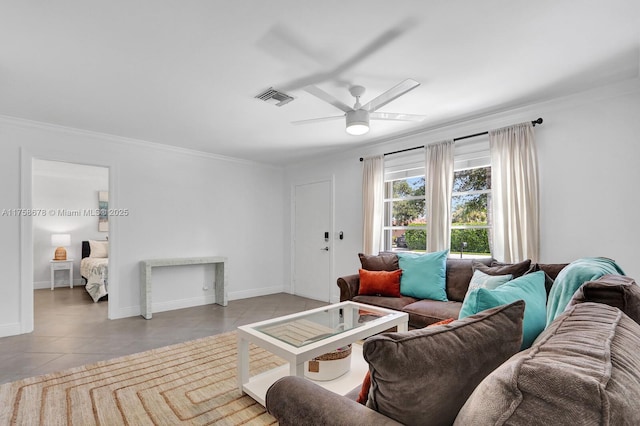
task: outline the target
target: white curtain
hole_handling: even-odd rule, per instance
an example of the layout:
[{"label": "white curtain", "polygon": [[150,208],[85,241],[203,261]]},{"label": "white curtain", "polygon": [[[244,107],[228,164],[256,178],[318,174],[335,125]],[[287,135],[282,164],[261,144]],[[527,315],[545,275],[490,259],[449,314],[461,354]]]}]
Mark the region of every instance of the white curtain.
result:
[{"label": "white curtain", "polygon": [[539,216],[537,160],[533,126],[529,122],[489,131],[492,174],[493,223],[493,257],[500,261],[511,263],[530,259],[537,263],[539,255]]},{"label": "white curtain", "polygon": [[384,156],[378,156],[365,158],[363,164],[363,254],[376,254],[380,251],[382,234],[383,216],[384,184]]},{"label": "white curtain", "polygon": [[454,171],[454,142],[451,140],[435,144],[427,145],[425,149],[425,178],[427,222],[427,242],[426,246],[427,252],[441,251],[450,248],[451,202]]}]

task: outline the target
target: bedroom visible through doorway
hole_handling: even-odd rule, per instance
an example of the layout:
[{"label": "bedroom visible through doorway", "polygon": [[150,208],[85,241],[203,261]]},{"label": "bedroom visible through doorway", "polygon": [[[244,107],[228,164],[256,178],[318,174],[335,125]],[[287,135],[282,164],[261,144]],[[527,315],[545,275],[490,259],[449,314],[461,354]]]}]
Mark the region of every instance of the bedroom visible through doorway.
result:
[{"label": "bedroom visible through doorway", "polygon": [[[96,166],[38,159],[33,159],[32,168],[32,205],[33,265],[33,290],[57,292],[59,293],[79,290],[82,295],[73,297],[81,302],[106,304],[108,297],[108,266],[109,248],[108,216],[109,168]],[[107,310],[99,310],[106,315]]]}]

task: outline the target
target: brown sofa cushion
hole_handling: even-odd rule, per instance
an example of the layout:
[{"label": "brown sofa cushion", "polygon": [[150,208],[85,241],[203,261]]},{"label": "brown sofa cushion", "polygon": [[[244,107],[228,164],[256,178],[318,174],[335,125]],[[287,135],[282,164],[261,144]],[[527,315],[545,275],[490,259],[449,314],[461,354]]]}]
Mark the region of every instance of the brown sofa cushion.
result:
[{"label": "brown sofa cushion", "polygon": [[574,306],[557,318],[539,337],[531,348],[516,355],[493,372],[478,386],[459,413],[455,425],[479,424],[504,425],[536,424],[557,425],[640,425],[640,357],[640,326],[618,309],[600,303],[583,303]]},{"label": "brown sofa cushion", "polygon": [[406,305],[403,309],[403,311],[409,313],[409,324],[413,327],[418,328],[422,328],[448,318],[458,318],[462,304],[461,302],[451,301],[444,302],[425,299]]},{"label": "brown sofa cushion", "polygon": [[[265,400],[267,410],[277,421],[280,426],[315,426],[338,425],[361,426],[384,426],[389,425],[400,426],[402,425],[358,403],[354,399],[346,398],[323,387],[303,377],[291,376],[285,376],[271,385],[267,391]],[[259,424],[272,421],[258,416],[254,421],[247,419],[248,424]],[[224,408],[230,410],[236,403],[232,402]],[[222,422],[214,422],[219,425]],[[260,410],[255,410],[260,414]]]},{"label": "brown sofa cushion", "polygon": [[512,264],[503,263],[495,261],[491,262],[490,267],[477,261],[473,261],[473,270],[479,270],[489,275],[505,275],[509,274],[513,275],[513,278],[517,278],[523,275],[529,271],[531,267],[531,259],[526,260],[518,263]]},{"label": "brown sofa cushion", "polygon": [[637,323],[640,324],[640,287],[633,278],[617,275],[605,275],[597,280],[584,283],[575,293],[567,306],[572,306],[579,303],[590,302],[603,303],[618,308]]},{"label": "brown sofa cushion", "polygon": [[[367,370],[359,393],[356,400],[357,402],[362,404],[366,404],[371,384],[370,370]],[[441,325],[448,324],[456,320],[456,318],[452,317],[427,325],[430,327]]]},{"label": "brown sofa cushion", "polygon": [[399,269],[399,264],[397,255],[390,253],[382,253],[378,255],[368,255],[361,253],[358,254],[361,263],[362,269],[373,271],[393,271]]},{"label": "brown sofa cushion", "polygon": [[545,287],[547,295],[548,295],[553,285],[556,278],[559,273],[565,267],[569,264],[541,264],[537,263],[532,265],[528,273],[543,271],[545,274]]},{"label": "brown sofa cushion", "polygon": [[354,297],[353,297],[352,301],[396,310],[403,310],[405,306],[406,306],[417,301],[418,300],[408,296],[394,297],[379,296],[363,295],[359,295]]},{"label": "brown sofa cushion", "polygon": [[552,280],[555,280],[560,271],[565,267],[568,266],[568,263],[556,264],[543,264],[537,263],[533,266],[533,270],[530,272],[536,272],[541,270],[545,272]]},{"label": "brown sofa cushion", "polygon": [[519,350],[521,342],[524,301],[516,301],[446,325],[398,333],[386,333],[369,338],[364,343],[363,354],[371,373],[371,387],[367,406],[401,423],[411,425],[450,425],[466,400],[480,381],[498,366]]},{"label": "brown sofa cushion", "polygon": [[488,266],[494,260],[490,258],[478,260],[449,258],[446,263],[446,284],[447,300],[461,302],[463,301],[473,274],[473,270],[472,266],[474,262]]}]

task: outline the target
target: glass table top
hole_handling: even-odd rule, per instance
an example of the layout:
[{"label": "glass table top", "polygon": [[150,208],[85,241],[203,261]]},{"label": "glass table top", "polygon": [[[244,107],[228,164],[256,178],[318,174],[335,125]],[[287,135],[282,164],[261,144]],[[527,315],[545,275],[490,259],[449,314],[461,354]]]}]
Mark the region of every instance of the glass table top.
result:
[{"label": "glass table top", "polygon": [[270,336],[295,347],[301,347],[356,328],[361,327],[371,321],[384,317],[395,315],[392,313],[379,311],[372,307],[363,308],[356,305],[329,306],[321,311],[312,312],[289,319],[278,320],[254,327],[255,330]]}]

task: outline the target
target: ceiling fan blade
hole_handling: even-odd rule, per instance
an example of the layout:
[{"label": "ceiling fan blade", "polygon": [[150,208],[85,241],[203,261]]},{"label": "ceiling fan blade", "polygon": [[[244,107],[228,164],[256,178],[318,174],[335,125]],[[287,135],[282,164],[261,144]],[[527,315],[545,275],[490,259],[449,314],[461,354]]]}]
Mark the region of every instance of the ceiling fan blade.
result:
[{"label": "ceiling fan blade", "polygon": [[318,72],[288,82],[277,86],[281,91],[286,92],[297,90],[301,88],[305,90],[307,86],[311,86],[330,80],[334,78],[334,74],[327,72]]},{"label": "ceiling fan blade", "polygon": [[[334,66],[327,66],[331,59],[321,54],[317,51],[308,50],[306,59],[314,59],[324,67],[325,71],[315,73],[287,82],[276,85],[281,91],[291,91],[303,88],[308,85],[316,84],[332,80],[346,85],[346,82],[340,77],[343,73],[365,59],[409,30],[417,24],[416,20],[412,18],[407,18],[386,31],[379,35],[357,52],[345,61]],[[263,43],[266,43],[268,48],[271,41],[277,38],[290,44],[289,50],[295,50],[299,51],[308,49],[300,43],[292,41],[292,33],[282,28],[277,28],[272,31]],[[282,51],[277,55],[282,57]]]},{"label": "ceiling fan blade", "polygon": [[371,112],[370,115],[370,119],[383,120],[391,120],[408,121],[412,121],[417,122],[422,121],[428,117],[424,115],[409,114],[399,113],[377,112]]},{"label": "ceiling fan blade", "polygon": [[346,113],[354,109],[350,107],[334,97],[316,86],[311,85],[304,88],[305,91],[318,98],[332,105]]},{"label": "ceiling fan blade", "polygon": [[416,25],[417,21],[409,17],[381,34],[374,39],[348,59],[340,64],[330,71],[330,73],[338,76],[355,65],[394,40]]},{"label": "ceiling fan blade", "polygon": [[[303,70],[327,70],[332,68],[336,61],[331,57],[305,40],[304,34],[294,32],[291,28],[281,24],[276,24],[268,30],[266,34],[256,42],[256,45],[272,56],[282,61],[286,64],[291,64]],[[319,71],[304,76],[275,86],[281,91],[285,92],[303,88],[308,85],[317,84],[333,78],[333,75],[325,71]]]},{"label": "ceiling fan blade", "polygon": [[419,86],[420,83],[412,79],[407,79],[375,98],[363,106],[362,108],[371,112],[372,112],[378,109]]},{"label": "ceiling fan blade", "polygon": [[317,118],[312,119],[300,120],[291,122],[291,124],[297,125],[308,124],[319,122],[330,121],[338,119],[344,119],[344,115],[339,115],[341,116],[333,116]]},{"label": "ceiling fan blade", "polygon": [[291,28],[286,26],[281,23],[277,23],[268,30],[256,43],[256,45],[272,56],[282,61],[286,64],[292,64],[303,69],[309,70],[330,68],[333,64],[333,60],[320,50],[305,39],[305,34],[297,33]]}]

